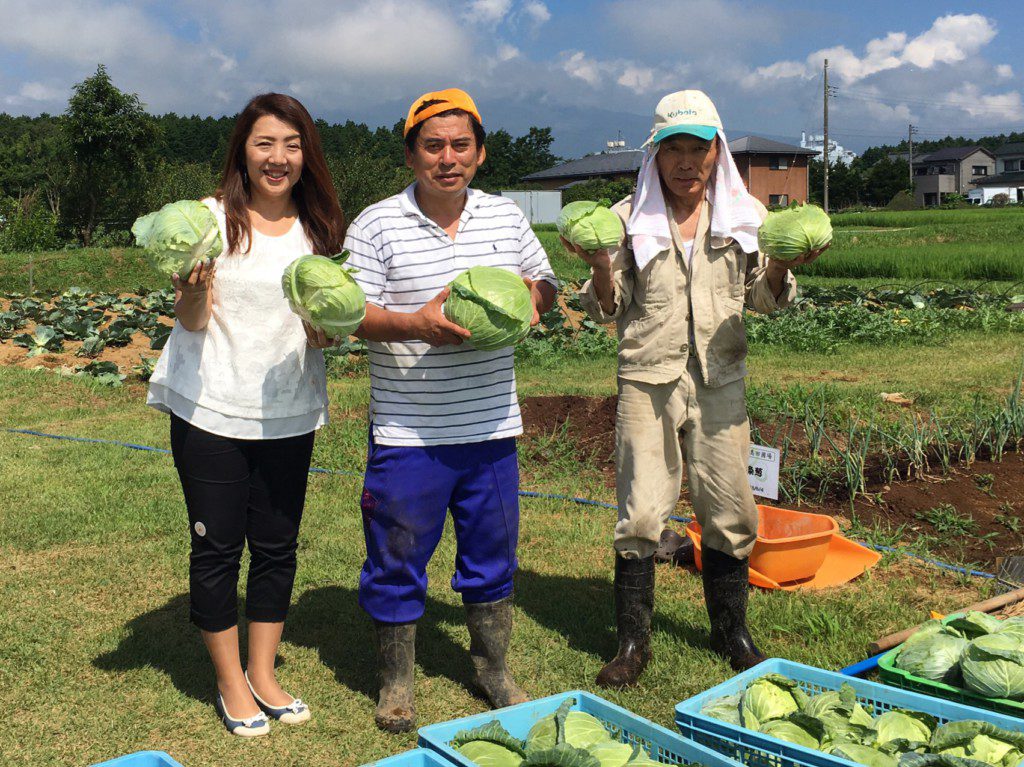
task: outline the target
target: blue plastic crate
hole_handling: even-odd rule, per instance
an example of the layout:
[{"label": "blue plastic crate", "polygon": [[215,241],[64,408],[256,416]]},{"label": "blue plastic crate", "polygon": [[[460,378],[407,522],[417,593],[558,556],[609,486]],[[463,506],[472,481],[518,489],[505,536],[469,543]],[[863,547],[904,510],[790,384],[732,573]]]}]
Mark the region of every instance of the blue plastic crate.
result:
[{"label": "blue plastic crate", "polygon": [[677,705],[675,717],[677,726],[685,736],[755,767],[856,767],[856,763],[833,755],[803,747],[701,714],[705,704],[718,698],[739,693],[751,682],[769,673],[778,673],[797,681],[808,694],[839,689],[844,682],[853,688],[861,705],[874,716],[893,709],[907,709],[931,714],[941,723],[970,719],[986,721],[1007,729],[1020,732],[1024,726],[1024,720],[916,693],[786,660],[770,659],[720,684]]},{"label": "blue plastic crate", "polygon": [[572,691],[509,707],[420,728],[418,732],[420,745],[433,749],[451,762],[462,767],[476,767],[475,764],[450,747],[449,743],[458,732],[480,726],[496,719],[515,737],[524,739],[535,722],[557,710],[566,698],[575,698],[573,709],[588,713],[599,719],[617,740],[642,746],[654,760],[670,765],[688,765],[697,761],[707,767],[740,767],[736,762],[710,749],[689,741],[668,729],[636,715],[598,696],[582,691]]},{"label": "blue plastic crate", "polygon": [[182,765],[164,752],[152,751],[145,751],[123,756],[107,761],[93,765],[92,767],[182,767]]},{"label": "blue plastic crate", "polygon": [[419,748],[392,756],[362,766],[364,767],[451,767],[450,763],[433,751],[425,748]]}]

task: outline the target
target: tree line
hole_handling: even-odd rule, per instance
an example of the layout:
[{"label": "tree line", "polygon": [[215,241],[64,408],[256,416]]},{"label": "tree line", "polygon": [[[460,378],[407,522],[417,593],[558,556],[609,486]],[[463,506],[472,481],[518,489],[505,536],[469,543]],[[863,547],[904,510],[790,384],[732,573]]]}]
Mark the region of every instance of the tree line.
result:
[{"label": "tree line", "polygon": [[[122,245],[130,243],[130,227],[137,216],[171,201],[208,196],[216,187],[235,116],[211,117],[148,114],[138,96],[119,90],[101,64],[93,75],[75,85],[64,114],[29,117],[0,113],[0,251],[51,249],[69,245]],[[334,123],[318,120],[317,125],[344,211],[349,221],[369,204],[401,191],[413,178],[404,165],[403,120],[375,129],[353,121]],[[553,137],[549,127],[532,127],[522,136],[513,136],[503,128],[487,133],[487,161],[478,172],[474,186],[491,192],[520,185],[520,177],[552,166],[562,161],[551,152]]]}]

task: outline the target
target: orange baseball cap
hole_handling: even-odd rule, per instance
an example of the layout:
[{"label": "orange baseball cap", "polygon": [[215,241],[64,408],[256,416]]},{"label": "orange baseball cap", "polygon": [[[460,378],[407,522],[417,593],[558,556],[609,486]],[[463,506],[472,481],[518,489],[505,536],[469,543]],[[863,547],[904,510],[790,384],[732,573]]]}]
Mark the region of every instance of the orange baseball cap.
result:
[{"label": "orange baseball cap", "polygon": [[[460,109],[466,111],[482,124],[482,120],[475,104],[472,99],[464,90],[454,88],[426,93],[414,101],[409,110],[402,135],[407,135],[412,128],[439,113],[453,109]],[[421,105],[430,102],[434,102],[420,111],[416,111]]]}]

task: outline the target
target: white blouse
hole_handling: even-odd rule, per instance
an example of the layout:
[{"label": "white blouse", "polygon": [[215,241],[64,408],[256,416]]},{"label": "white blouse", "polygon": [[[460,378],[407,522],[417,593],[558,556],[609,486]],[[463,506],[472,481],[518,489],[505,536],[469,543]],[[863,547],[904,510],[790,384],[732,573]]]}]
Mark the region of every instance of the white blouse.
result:
[{"label": "white blouse", "polygon": [[[251,252],[223,254],[216,261],[211,316],[205,328],[191,332],[176,323],[151,377],[147,404],[163,412],[172,413],[199,428],[221,436],[244,439],[276,439],[304,434],[324,426],[328,420],[325,364],[322,352],[308,346],[300,318],[291,311],[281,285],[283,270],[298,257],[313,251],[298,219],[288,233],[277,237],[264,235],[254,229]],[[210,197],[203,201],[216,215],[223,240],[227,244],[225,216],[222,205]]]}]

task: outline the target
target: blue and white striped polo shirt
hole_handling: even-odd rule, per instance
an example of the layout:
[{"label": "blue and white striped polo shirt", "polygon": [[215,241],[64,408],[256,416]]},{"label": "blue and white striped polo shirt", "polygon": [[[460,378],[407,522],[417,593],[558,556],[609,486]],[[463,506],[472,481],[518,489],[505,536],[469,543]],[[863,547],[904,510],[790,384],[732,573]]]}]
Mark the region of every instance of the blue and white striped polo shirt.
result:
[{"label": "blue and white striped polo shirt", "polygon": [[[344,246],[351,254],[347,264],[360,269],[354,276],[366,294],[368,302],[393,312],[416,312],[466,269],[478,265],[504,268],[531,279],[557,283],[545,253],[524,215],[512,200],[470,189],[454,241],[440,226],[421,212],[414,197],[414,183],[400,193],[367,208],[349,225]],[[515,436],[523,432],[516,391],[512,348],[483,352],[466,345],[435,347],[421,341],[400,342],[368,342],[371,382],[370,417],[375,441],[388,445],[415,446],[468,443]]]}]

